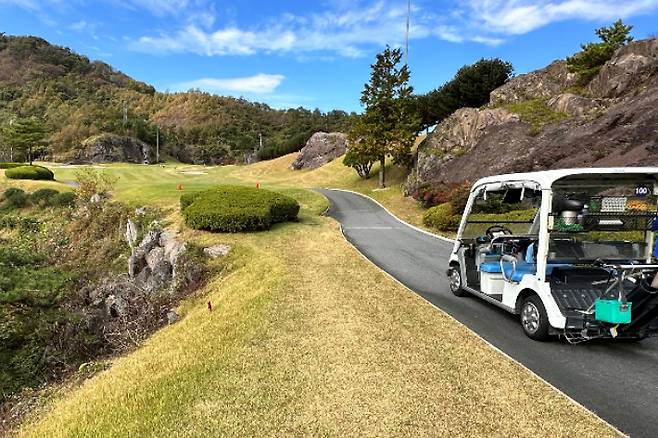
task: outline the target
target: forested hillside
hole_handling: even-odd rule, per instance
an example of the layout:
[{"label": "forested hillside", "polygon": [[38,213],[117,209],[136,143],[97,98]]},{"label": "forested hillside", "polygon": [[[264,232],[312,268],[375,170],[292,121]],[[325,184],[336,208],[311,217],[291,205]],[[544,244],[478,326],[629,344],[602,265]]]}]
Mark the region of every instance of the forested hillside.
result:
[{"label": "forested hillside", "polygon": [[[48,134],[46,143],[41,153],[59,160],[68,160],[75,156],[83,141],[91,136],[105,132],[131,136],[153,145],[156,140],[156,127],[160,127],[160,136],[163,153],[183,161],[211,163],[240,161],[259,144],[259,133],[263,136],[264,149],[259,153],[261,158],[270,158],[300,149],[308,138],[317,130],[335,131],[346,130],[351,116],[341,110],[324,113],[300,108],[285,110],[275,110],[264,104],[199,92],[159,93],[150,85],[137,81],[99,61],[93,61],[66,48],[55,46],[38,37],[9,36],[0,33],[0,124],[7,125],[10,121],[34,116],[43,121]],[[8,155],[7,145],[0,145],[0,155]]]}]

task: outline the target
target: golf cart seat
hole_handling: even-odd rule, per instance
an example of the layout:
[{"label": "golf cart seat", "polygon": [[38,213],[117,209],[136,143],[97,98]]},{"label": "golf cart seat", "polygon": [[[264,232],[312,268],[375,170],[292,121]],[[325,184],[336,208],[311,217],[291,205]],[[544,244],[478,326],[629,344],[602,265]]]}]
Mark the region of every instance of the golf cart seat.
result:
[{"label": "golf cart seat", "polygon": [[[490,273],[504,273],[504,278],[509,281],[516,282],[520,282],[525,274],[537,274],[537,266],[535,260],[534,249],[535,243],[533,242],[527,247],[523,261],[518,259],[512,261],[512,256],[503,257],[501,260],[484,262],[480,266],[480,271]],[[551,275],[553,268],[569,266],[562,264],[548,264],[546,268],[546,276]]]}]

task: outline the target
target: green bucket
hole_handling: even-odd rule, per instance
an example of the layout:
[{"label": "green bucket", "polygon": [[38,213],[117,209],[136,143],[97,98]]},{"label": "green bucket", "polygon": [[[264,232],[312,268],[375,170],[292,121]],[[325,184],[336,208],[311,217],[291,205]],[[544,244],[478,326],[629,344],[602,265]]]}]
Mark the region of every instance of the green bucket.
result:
[{"label": "green bucket", "polygon": [[595,303],[595,320],[617,324],[626,324],[631,322],[631,311],[632,303],[629,302],[623,303],[616,300],[610,300],[598,299]]}]

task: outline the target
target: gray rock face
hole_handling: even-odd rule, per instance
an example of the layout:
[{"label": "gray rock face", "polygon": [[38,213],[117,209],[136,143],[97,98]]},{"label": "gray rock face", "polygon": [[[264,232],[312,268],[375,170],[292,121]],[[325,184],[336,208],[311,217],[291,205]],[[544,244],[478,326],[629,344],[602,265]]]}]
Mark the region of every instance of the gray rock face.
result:
[{"label": "gray rock face", "polygon": [[179,317],[179,315],[173,309],[169,311],[168,311],[166,315],[168,324],[173,324],[178,321]]},{"label": "gray rock face", "polygon": [[407,180],[407,190],[410,191],[424,182],[437,180],[440,176],[435,172],[444,165],[469,151],[488,130],[492,127],[519,121],[519,117],[503,109],[484,109],[464,108],[457,111],[439,125],[435,129],[419,147],[415,167]]},{"label": "gray rock face", "polygon": [[632,42],[618,50],[610,61],[603,66],[600,72],[592,81],[588,87],[589,92],[595,96],[607,98],[616,98],[636,87],[658,72],[658,38]]},{"label": "gray rock face", "polygon": [[311,169],[320,167],[345,153],[347,149],[347,138],[346,134],[336,132],[332,133],[318,132],[313,134],[299,154],[297,158],[292,164],[292,168],[296,170],[305,169]]},{"label": "gray rock face", "polygon": [[[589,91],[594,97],[564,93],[563,89],[575,79],[568,75],[564,63],[554,63],[545,69],[515,78],[492,93],[497,103],[542,98],[553,110],[568,113],[571,117],[563,121],[545,125],[539,132],[513,114],[493,116],[490,108],[460,110],[440,124],[418,148],[417,163],[408,180],[406,188],[407,194],[424,184],[473,182],[482,177],[496,174],[562,168],[598,166],[649,166],[658,164],[658,39],[633,42],[620,49],[591,83]],[[552,70],[558,74],[554,79],[546,75]]]},{"label": "gray rock face", "polygon": [[595,100],[574,94],[568,93],[563,93],[548,100],[547,105],[554,110],[558,112],[562,112],[574,116],[580,116],[600,108],[600,106]]},{"label": "gray rock face", "polygon": [[224,257],[228,255],[232,248],[230,245],[222,244],[204,248],[203,253],[207,256],[214,259],[215,258]]},{"label": "gray rock face", "polygon": [[148,163],[154,160],[154,151],[151,146],[135,138],[106,133],[91,137],[83,141],[81,147],[76,154],[73,160],[74,163],[98,163],[119,162]]},{"label": "gray rock face", "polygon": [[515,77],[504,85],[491,92],[490,97],[491,105],[498,105],[535,99],[548,99],[562,93],[565,88],[575,85],[578,76],[568,71],[566,61],[562,60],[552,62],[548,67]]}]

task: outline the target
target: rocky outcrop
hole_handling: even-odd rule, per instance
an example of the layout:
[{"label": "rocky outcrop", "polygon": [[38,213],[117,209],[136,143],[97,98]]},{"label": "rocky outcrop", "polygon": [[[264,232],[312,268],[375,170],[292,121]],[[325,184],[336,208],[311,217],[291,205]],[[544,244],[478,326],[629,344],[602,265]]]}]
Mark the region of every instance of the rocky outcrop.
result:
[{"label": "rocky outcrop", "polygon": [[[441,123],[418,148],[416,164],[407,182],[406,191],[410,192],[422,185],[474,181],[482,177],[495,174],[560,168],[598,166],[633,166],[658,165],[658,39],[632,42],[618,51],[590,84],[584,95],[565,93],[563,89],[575,79],[565,72],[566,66],[555,62],[545,69],[515,78],[492,93],[492,101],[500,104],[530,99],[542,99],[550,109],[570,115],[566,120],[545,124],[539,130],[514,114],[503,112],[494,117],[491,107],[460,110]],[[550,78],[550,70],[556,74],[556,78]]]},{"label": "rocky outcrop", "polygon": [[509,82],[493,91],[490,96],[491,105],[495,106],[504,104],[524,101],[532,99],[548,99],[562,93],[568,87],[575,85],[577,79],[576,75],[568,71],[566,61],[562,60],[552,62],[549,66],[542,69],[514,77]]},{"label": "rocky outcrop", "polygon": [[594,96],[606,98],[614,98],[619,97],[646,81],[652,76],[658,74],[658,38],[633,42],[619,49],[610,61],[603,66],[600,72],[592,81],[588,87],[589,92]]},{"label": "rocky outcrop", "polygon": [[292,168],[296,170],[305,169],[312,169],[320,167],[345,153],[347,149],[347,137],[344,133],[334,132],[332,133],[318,132],[313,134],[306,144],[301,150],[297,158],[292,164]]},{"label": "rocky outcrop", "polygon": [[408,180],[408,187],[414,187],[428,181],[439,180],[441,167],[438,163],[446,164],[465,154],[493,127],[518,122],[520,118],[504,109],[484,109],[465,108],[458,110],[438,126],[423,142],[419,147],[414,169]]},{"label": "rocky outcrop", "polygon": [[596,110],[602,106],[593,99],[570,93],[563,93],[565,94],[560,94],[548,100],[547,106],[557,112],[565,113],[571,116],[581,116]]},{"label": "rocky outcrop", "polygon": [[106,133],[90,137],[82,142],[81,147],[76,152],[72,162],[78,164],[120,162],[143,163],[149,163],[155,161],[155,152],[151,146],[133,137],[115,135]]}]

